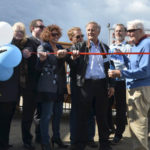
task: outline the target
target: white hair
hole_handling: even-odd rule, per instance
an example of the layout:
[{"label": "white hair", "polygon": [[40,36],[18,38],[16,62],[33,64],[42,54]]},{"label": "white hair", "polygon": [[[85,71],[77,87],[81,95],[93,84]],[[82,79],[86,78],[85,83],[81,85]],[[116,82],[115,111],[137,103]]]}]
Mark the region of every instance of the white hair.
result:
[{"label": "white hair", "polygon": [[142,29],[144,32],[144,28],[143,21],[139,20],[135,20],[127,22],[127,30],[136,29]]},{"label": "white hair", "polygon": [[90,22],[86,25],[86,29],[89,24],[94,24],[99,32],[101,31],[101,26],[96,22],[92,21]]}]

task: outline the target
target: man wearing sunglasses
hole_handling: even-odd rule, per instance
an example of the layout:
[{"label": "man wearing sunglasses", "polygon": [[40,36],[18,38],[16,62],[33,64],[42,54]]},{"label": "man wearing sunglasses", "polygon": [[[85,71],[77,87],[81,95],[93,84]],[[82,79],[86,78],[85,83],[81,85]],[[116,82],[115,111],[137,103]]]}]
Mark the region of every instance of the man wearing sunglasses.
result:
[{"label": "man wearing sunglasses", "polygon": [[128,70],[111,70],[107,73],[110,75],[108,76],[113,78],[118,77],[126,78],[126,91],[128,110],[128,123],[133,145],[132,150],[149,150],[148,145],[148,118],[147,118],[149,107],[150,109],[150,59],[150,55],[148,54],[141,54],[144,53],[150,53],[150,39],[145,35],[143,22],[139,20],[135,20],[128,22],[127,27],[127,29],[128,35],[131,41],[135,44],[132,48],[132,52],[140,53],[135,55],[130,55],[129,64]]},{"label": "man wearing sunglasses", "polygon": [[40,19],[35,19],[37,20],[33,20],[30,24],[30,31],[32,35],[29,39],[31,40],[31,45],[30,50],[32,51],[27,50],[27,49],[23,52],[25,56],[28,63],[28,73],[27,90],[26,99],[24,100],[23,105],[22,124],[21,123],[22,131],[22,137],[24,145],[25,148],[28,149],[33,150],[34,148],[34,146],[32,144],[32,137],[33,137],[30,131],[32,123],[35,110],[36,110],[36,116],[34,117],[35,121],[35,126],[36,124],[35,130],[35,134],[36,136],[35,141],[39,143],[40,143],[41,138],[40,131],[39,123],[40,117],[40,104],[37,104],[36,99],[36,91],[37,87],[38,73],[35,69],[35,65],[37,60],[37,55],[30,53],[33,52],[37,52],[37,47],[41,44],[40,35],[43,30],[44,26],[43,21]]},{"label": "man wearing sunglasses", "polygon": [[79,42],[83,42],[83,39],[84,35],[82,33],[81,29],[78,27],[74,27],[68,30],[68,36],[70,40],[72,43],[73,44],[75,44]]},{"label": "man wearing sunglasses", "polygon": [[[70,66],[71,71],[70,69],[71,84],[70,82],[71,88],[71,105],[70,122],[70,133],[71,147],[73,147],[75,140],[74,142],[75,130],[75,122],[77,121],[76,118],[76,110],[77,112],[76,103],[77,96],[76,91],[76,86],[74,80],[75,82],[74,78],[75,80],[75,75],[72,70]],[[94,142],[95,130],[95,124],[94,111],[92,108],[92,110],[89,117],[88,124],[88,144],[86,144],[90,147],[95,148],[99,146]],[[76,44],[80,42],[84,42],[83,41],[84,34],[83,36],[81,29],[78,27],[74,27],[68,30],[68,36],[70,40],[73,43],[71,44]]]}]

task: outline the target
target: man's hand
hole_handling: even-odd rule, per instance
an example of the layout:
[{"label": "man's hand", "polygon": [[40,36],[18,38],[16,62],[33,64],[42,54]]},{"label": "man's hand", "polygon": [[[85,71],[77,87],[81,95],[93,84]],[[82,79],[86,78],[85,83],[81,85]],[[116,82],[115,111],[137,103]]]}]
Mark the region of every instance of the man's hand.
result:
[{"label": "man's hand", "polygon": [[116,77],[120,78],[121,74],[120,70],[109,70],[108,72],[108,76],[112,78],[116,78]]},{"label": "man's hand", "polygon": [[118,53],[122,53],[122,51],[121,50],[116,48],[114,52]]},{"label": "man's hand", "polygon": [[112,87],[111,86],[108,90],[108,96],[109,98],[113,96],[115,91],[116,90]]},{"label": "man's hand", "polygon": [[77,59],[80,55],[79,50],[73,50],[72,53],[72,60],[73,60]]}]

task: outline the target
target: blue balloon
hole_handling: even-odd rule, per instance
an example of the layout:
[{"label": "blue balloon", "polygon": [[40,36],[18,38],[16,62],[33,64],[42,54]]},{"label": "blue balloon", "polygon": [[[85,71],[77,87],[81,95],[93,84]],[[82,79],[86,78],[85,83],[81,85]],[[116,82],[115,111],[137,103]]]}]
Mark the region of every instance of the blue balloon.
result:
[{"label": "blue balloon", "polygon": [[0,65],[4,67],[9,68],[15,67],[21,62],[22,58],[22,54],[20,50],[16,46],[11,44],[8,44],[0,47],[0,51],[4,51],[1,53],[0,54]]},{"label": "blue balloon", "polygon": [[10,79],[13,74],[14,70],[13,68],[7,68],[0,65],[0,81],[5,81],[9,79]]}]

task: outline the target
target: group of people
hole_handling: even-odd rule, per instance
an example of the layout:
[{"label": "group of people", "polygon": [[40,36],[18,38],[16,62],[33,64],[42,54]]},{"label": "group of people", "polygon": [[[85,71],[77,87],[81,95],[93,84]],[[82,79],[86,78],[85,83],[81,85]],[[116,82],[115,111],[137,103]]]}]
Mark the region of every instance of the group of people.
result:
[{"label": "group of people", "polygon": [[[95,22],[89,22],[86,26],[87,41],[83,40],[84,35],[79,27],[74,27],[68,30],[68,36],[72,44],[71,48],[65,49],[58,43],[59,39],[62,35],[62,31],[60,27],[54,24],[46,26],[40,18],[32,21],[30,25],[31,37],[27,37],[24,23],[18,22],[13,25],[14,36],[12,42],[15,45],[21,50],[23,57],[21,64],[15,68],[13,76],[7,81],[0,82],[0,150],[8,150],[11,145],[9,145],[9,135],[11,123],[17,103],[22,95],[23,99],[23,108],[21,125],[23,145],[25,149],[34,150],[33,140],[33,136],[30,131],[33,119],[35,122],[35,141],[40,144],[42,150],[52,150],[55,144],[62,148],[69,147],[61,140],[60,129],[60,124],[63,108],[64,94],[66,91],[66,78],[65,63],[69,64],[70,72],[71,104],[70,123],[70,150],[84,150],[86,146],[97,148],[98,146],[94,141],[95,129],[95,123],[97,123],[98,128],[99,144],[99,150],[112,150],[111,145],[119,143],[122,138],[127,122],[127,118],[133,144],[133,150],[148,150],[148,121],[147,116],[150,105],[149,93],[150,83],[150,74],[149,67],[150,55],[142,54],[145,52],[150,52],[150,39],[145,35],[143,23],[139,20],[128,21],[127,28],[122,24],[117,24],[114,31],[115,37],[115,43],[109,46],[98,39],[101,31],[101,26]],[[116,115],[116,122],[114,127],[112,116],[112,101],[115,101]],[[89,53],[113,53],[110,55],[86,55]],[[52,118],[52,137],[49,136],[49,123]],[[130,45],[125,39],[127,33],[133,45]],[[116,133],[113,139],[110,143],[109,137],[112,132]],[[124,54],[130,52],[140,52],[135,55]],[[113,54],[114,53],[124,53],[121,55]]]}]

